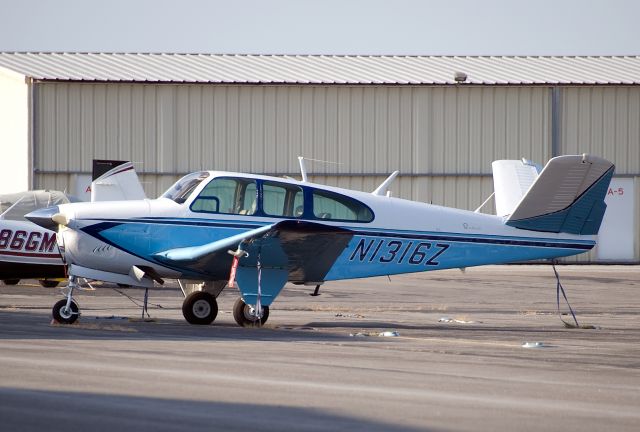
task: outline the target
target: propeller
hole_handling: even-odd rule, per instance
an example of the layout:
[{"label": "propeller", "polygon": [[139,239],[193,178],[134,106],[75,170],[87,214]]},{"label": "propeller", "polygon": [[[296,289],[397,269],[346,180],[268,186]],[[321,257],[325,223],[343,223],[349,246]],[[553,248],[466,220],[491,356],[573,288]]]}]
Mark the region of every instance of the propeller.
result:
[{"label": "propeller", "polygon": [[67,225],[70,221],[62,214],[61,214],[58,206],[54,206],[36,210],[25,215],[25,218],[31,222],[43,228],[53,231],[58,231],[58,225]]}]

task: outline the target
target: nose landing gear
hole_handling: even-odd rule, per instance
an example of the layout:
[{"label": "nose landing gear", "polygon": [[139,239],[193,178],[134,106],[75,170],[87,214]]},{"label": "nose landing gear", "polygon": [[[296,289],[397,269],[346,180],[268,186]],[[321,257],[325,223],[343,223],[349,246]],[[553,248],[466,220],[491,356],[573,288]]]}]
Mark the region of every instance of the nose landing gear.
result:
[{"label": "nose landing gear", "polygon": [[72,297],[74,288],[77,288],[76,276],[69,276],[69,283],[67,287],[68,290],[66,299],[62,299],[55,303],[52,309],[52,317],[57,323],[64,324],[73,324],[78,318],[80,313],[78,305]]},{"label": "nose landing gear", "polygon": [[67,299],[62,299],[54,304],[52,311],[52,315],[54,320],[58,323],[63,324],[70,324],[74,323],[77,319],[79,315],[79,308],[76,302],[73,299],[67,307]]}]

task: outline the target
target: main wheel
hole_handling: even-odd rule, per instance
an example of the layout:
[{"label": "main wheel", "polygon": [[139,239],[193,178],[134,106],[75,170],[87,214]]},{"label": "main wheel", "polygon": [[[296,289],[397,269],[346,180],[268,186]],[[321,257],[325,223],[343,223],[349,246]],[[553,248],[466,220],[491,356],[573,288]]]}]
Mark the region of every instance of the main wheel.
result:
[{"label": "main wheel", "polygon": [[182,308],[183,316],[188,323],[198,325],[207,325],[212,323],[216,318],[218,311],[218,306],[215,297],[207,292],[201,291],[197,291],[188,295],[183,302]]},{"label": "main wheel", "polygon": [[60,281],[43,279],[44,280],[40,280],[39,283],[42,287],[49,288],[53,288],[59,285],[59,282]]},{"label": "main wheel", "polygon": [[3,281],[5,285],[15,285],[19,283],[20,281],[20,279],[4,279]]},{"label": "main wheel", "polygon": [[69,308],[66,309],[67,299],[62,299],[55,303],[53,307],[52,312],[53,319],[57,322],[61,324],[71,324],[75,322],[78,318],[79,314],[79,308],[76,302],[72,300]]},{"label": "main wheel", "polygon": [[243,327],[260,327],[267,322],[269,315],[269,306],[262,306],[262,318],[258,319],[252,306],[246,304],[242,298],[238,298],[234,304],[233,311],[233,315],[236,322]]}]

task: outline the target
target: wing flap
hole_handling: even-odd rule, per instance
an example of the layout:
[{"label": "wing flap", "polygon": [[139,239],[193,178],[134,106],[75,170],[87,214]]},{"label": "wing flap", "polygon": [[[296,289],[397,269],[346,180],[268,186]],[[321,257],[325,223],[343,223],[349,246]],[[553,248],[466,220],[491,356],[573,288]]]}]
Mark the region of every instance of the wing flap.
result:
[{"label": "wing flap", "polygon": [[288,258],[289,280],[293,282],[317,282],[322,281],[338,257],[344,250],[353,236],[352,232],[348,230],[325,225],[307,222],[302,224],[284,226],[279,235],[281,246]]}]

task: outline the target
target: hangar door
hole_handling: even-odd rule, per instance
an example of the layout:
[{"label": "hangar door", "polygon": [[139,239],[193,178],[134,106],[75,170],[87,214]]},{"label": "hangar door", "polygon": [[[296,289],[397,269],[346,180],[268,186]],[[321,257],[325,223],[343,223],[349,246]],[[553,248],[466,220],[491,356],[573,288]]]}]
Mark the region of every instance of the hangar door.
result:
[{"label": "hangar door", "polygon": [[604,261],[634,261],[634,242],[638,235],[634,221],[634,194],[634,181],[630,178],[613,178],[605,200],[607,208],[598,236],[597,259]]}]

